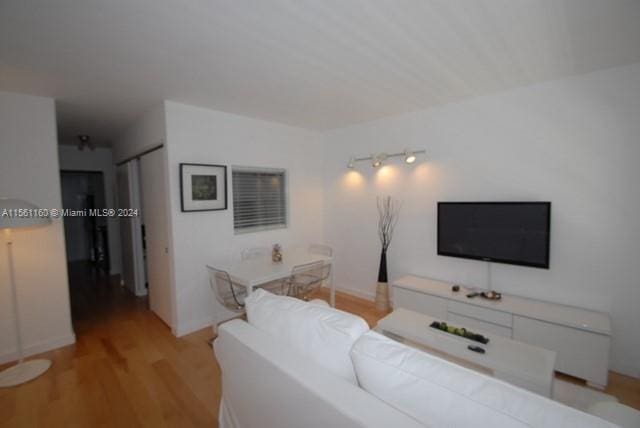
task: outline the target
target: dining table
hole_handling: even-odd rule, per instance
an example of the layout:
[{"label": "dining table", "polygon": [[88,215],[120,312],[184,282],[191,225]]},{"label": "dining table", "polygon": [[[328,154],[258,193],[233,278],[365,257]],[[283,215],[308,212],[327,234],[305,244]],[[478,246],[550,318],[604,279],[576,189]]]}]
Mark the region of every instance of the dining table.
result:
[{"label": "dining table", "polygon": [[[282,280],[291,276],[293,268],[297,266],[321,261],[328,264],[332,264],[332,257],[308,252],[303,250],[292,250],[283,252],[281,261],[277,262],[273,261],[270,256],[254,258],[242,261],[238,260],[216,265],[218,268],[227,272],[234,283],[246,287],[248,295],[252,293],[254,289],[264,284],[274,281]],[[332,265],[328,281],[330,290],[330,305],[335,308],[335,284],[333,278],[333,267]]]}]

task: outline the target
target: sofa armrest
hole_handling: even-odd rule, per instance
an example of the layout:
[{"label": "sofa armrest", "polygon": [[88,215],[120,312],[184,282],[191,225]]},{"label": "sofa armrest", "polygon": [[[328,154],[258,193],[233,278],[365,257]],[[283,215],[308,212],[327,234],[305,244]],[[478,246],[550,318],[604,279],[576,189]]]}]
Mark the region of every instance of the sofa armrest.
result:
[{"label": "sofa armrest", "polygon": [[214,344],[214,349],[222,370],[223,392],[226,411],[239,428],[264,427],[325,427],[329,426],[352,427],[378,427],[411,428],[423,426],[413,419],[322,367],[279,344],[277,340],[241,320],[235,320],[221,325],[219,335]]}]

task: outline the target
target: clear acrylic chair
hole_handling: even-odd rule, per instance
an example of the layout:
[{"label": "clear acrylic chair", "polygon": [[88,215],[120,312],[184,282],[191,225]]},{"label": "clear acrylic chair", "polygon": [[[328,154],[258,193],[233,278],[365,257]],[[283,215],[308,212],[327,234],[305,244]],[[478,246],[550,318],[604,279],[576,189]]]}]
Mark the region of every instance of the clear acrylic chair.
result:
[{"label": "clear acrylic chair", "polygon": [[[329,258],[333,257],[333,250],[331,246],[324,244],[313,243],[309,245],[308,250],[310,254],[321,255]],[[333,302],[333,295],[330,295],[329,302]],[[327,272],[327,277],[329,276],[329,272]],[[326,278],[322,281],[325,282]],[[321,287],[324,284],[320,284]],[[329,270],[330,272],[330,267]]]},{"label": "clear acrylic chair", "polygon": [[332,257],[333,252],[332,247],[322,244],[311,244],[308,249],[309,253],[314,254],[323,255],[328,257]]},{"label": "clear acrylic chair", "polygon": [[[210,285],[213,291],[217,301],[227,309],[238,314],[231,319],[242,317],[245,313],[245,308],[244,301],[247,296],[247,288],[233,282],[227,272],[222,270],[217,269],[211,266],[207,266]],[[218,326],[229,319],[216,323],[215,332],[217,335]]]},{"label": "clear acrylic chair", "polygon": [[310,296],[322,286],[323,282],[329,278],[331,268],[331,264],[320,261],[299,265],[294,267],[288,281],[288,294],[306,301],[308,301]]},{"label": "clear acrylic chair", "polygon": [[266,247],[249,247],[251,248],[246,248],[242,250],[240,256],[242,261],[244,261],[259,258],[266,258],[270,256],[270,249]]}]

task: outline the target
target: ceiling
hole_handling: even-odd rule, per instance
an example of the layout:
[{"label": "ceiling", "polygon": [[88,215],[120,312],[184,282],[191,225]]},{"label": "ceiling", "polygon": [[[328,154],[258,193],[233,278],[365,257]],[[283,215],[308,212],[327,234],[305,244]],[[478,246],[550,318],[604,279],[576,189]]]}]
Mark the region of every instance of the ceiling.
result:
[{"label": "ceiling", "polygon": [[108,144],[127,124],[156,103],[166,99],[318,130],[325,130],[542,81],[640,61],[640,0],[189,0],[0,0],[0,89],[54,97],[58,102],[60,141],[73,142],[77,134],[90,134],[97,144]]}]

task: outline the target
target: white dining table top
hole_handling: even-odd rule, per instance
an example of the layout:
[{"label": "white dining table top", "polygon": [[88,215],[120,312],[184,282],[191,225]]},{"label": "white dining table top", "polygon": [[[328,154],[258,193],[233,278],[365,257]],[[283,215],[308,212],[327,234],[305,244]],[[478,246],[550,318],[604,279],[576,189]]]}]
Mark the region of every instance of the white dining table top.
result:
[{"label": "white dining table top", "polygon": [[213,265],[218,269],[226,271],[230,276],[232,281],[250,288],[273,281],[285,278],[289,276],[295,266],[320,261],[331,263],[333,258],[329,257],[304,251],[284,251],[282,262],[274,263],[270,256]]}]

